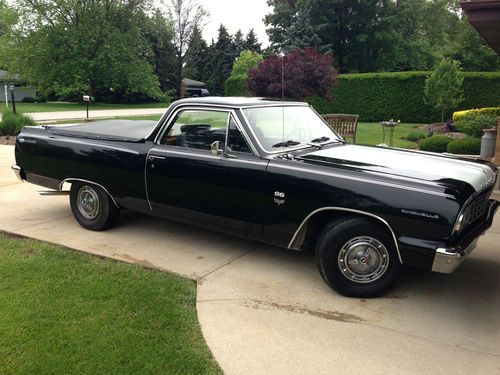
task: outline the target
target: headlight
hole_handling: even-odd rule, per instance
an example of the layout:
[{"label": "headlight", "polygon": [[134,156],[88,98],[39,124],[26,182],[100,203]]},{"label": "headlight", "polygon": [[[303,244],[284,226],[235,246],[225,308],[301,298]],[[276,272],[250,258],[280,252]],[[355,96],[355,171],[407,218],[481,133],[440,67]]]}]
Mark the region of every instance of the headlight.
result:
[{"label": "headlight", "polygon": [[453,230],[453,234],[455,234],[460,233],[468,222],[470,217],[470,207],[467,207],[464,211],[460,213],[455,223]]},{"label": "headlight", "polygon": [[453,232],[456,233],[458,233],[463,229],[465,221],[465,214],[461,213],[457,219],[455,224]]}]

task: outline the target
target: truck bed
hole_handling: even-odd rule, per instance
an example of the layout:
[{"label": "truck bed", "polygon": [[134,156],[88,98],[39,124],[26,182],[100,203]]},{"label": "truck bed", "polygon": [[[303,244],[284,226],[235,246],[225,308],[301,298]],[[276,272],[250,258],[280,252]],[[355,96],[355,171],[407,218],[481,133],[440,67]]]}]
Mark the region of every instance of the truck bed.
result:
[{"label": "truck bed", "polygon": [[144,140],[153,130],[157,123],[156,121],[140,120],[141,121],[131,120],[106,120],[104,121],[83,123],[72,125],[62,125],[44,126],[51,134],[69,137],[74,137],[92,139],[112,140],[128,142],[139,142]]}]

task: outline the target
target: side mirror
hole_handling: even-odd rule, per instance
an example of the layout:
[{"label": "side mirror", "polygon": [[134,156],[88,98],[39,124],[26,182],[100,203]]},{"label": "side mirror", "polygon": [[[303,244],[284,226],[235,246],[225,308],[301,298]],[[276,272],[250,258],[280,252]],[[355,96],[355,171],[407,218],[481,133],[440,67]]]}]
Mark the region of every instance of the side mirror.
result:
[{"label": "side mirror", "polygon": [[223,142],[219,141],[216,141],[211,144],[211,151],[213,155],[218,156],[223,155],[224,152],[223,147],[224,147]]}]

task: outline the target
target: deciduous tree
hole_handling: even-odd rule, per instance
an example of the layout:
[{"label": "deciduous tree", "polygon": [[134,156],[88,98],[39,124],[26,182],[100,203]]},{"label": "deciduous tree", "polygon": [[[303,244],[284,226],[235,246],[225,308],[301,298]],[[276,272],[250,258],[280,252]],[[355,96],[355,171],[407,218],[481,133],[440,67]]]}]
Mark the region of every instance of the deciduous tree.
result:
[{"label": "deciduous tree", "polygon": [[428,103],[434,106],[440,113],[442,122],[444,121],[445,115],[456,108],[464,99],[463,94],[462,85],[464,78],[462,74],[459,62],[445,58],[438,64],[436,68],[427,79],[425,83],[425,97]]},{"label": "deciduous tree", "polygon": [[174,35],[174,44],[176,48],[177,62],[177,67],[176,71],[177,75],[177,94],[179,98],[181,94],[181,87],[182,71],[185,61],[185,57],[188,49],[188,45],[194,30],[197,28],[202,28],[204,20],[208,16],[208,12],[198,3],[198,0],[170,0],[170,5],[169,9],[170,15],[173,21],[175,34]]},{"label": "deciduous tree", "polygon": [[331,53],[322,54],[313,48],[307,47],[303,50],[297,49],[293,50],[288,54],[282,57],[278,55],[272,55],[268,58],[260,63],[256,69],[250,69],[248,76],[248,87],[253,94],[259,96],[280,98],[283,92],[285,98],[301,100],[311,96],[330,97],[331,93],[330,89],[336,80],[336,72],[332,65],[333,61],[333,57]]}]

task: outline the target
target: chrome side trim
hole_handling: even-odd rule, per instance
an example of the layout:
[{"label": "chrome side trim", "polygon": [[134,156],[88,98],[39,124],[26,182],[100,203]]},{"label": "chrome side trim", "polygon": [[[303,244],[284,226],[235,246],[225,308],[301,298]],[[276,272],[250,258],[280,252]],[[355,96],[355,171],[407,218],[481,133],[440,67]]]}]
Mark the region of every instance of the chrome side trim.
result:
[{"label": "chrome side trim", "polygon": [[299,168],[294,166],[288,166],[276,164],[271,164],[270,167],[273,167],[298,171],[306,173],[310,173],[339,178],[352,180],[362,182],[380,185],[397,188],[429,194],[440,196],[452,199],[454,199],[454,197],[448,194],[441,193],[436,191],[413,187],[376,180],[370,180],[352,176],[344,175],[337,174],[333,172],[326,172],[307,169],[303,168]]},{"label": "chrome side trim", "polygon": [[74,181],[77,181],[92,184],[100,187],[106,192],[113,202],[116,207],[119,208],[118,204],[114,198],[104,186],[98,183],[89,180],[77,178],[67,178],[63,180],[62,180],[59,185],[59,192],[60,192],[64,191],[62,189],[65,182],[70,183]]},{"label": "chrome side trim", "polygon": [[42,196],[54,196],[65,195],[69,195],[70,193],[70,191],[60,191],[51,190],[47,191],[37,191],[38,194]]},{"label": "chrome side trim", "polygon": [[354,213],[366,216],[371,217],[378,220],[384,224],[388,228],[392,235],[400,263],[403,264],[403,263],[399,247],[396,236],[392,228],[388,222],[384,219],[374,214],[367,212],[348,208],[340,207],[323,207],[313,211],[308,215],[306,217],[299,226],[291,240],[288,245],[288,249],[296,249],[296,245],[293,243],[310,218],[319,212],[326,211],[338,211]]},{"label": "chrome side trim", "polygon": [[147,168],[149,161],[149,156],[152,149],[151,147],[148,152],[145,160],[144,171],[144,184],[146,197],[150,211],[152,211],[152,207],[151,202],[149,196],[147,178]]},{"label": "chrome side trim", "polygon": [[24,180],[21,175],[22,169],[20,166],[16,165],[12,165],[11,168],[16,176],[19,180],[24,182]]},{"label": "chrome side trim", "polygon": [[[161,153],[196,157],[210,159],[227,160],[231,162],[237,162],[258,165],[268,164],[269,160],[259,158],[254,156],[257,159],[254,161],[241,159],[234,157],[221,156],[217,156],[210,154],[196,153],[192,152],[184,151],[186,148],[174,146],[171,146],[179,148],[177,150],[167,149],[155,149],[155,152]],[[148,152],[148,158],[153,158],[154,156],[150,157]]]}]

